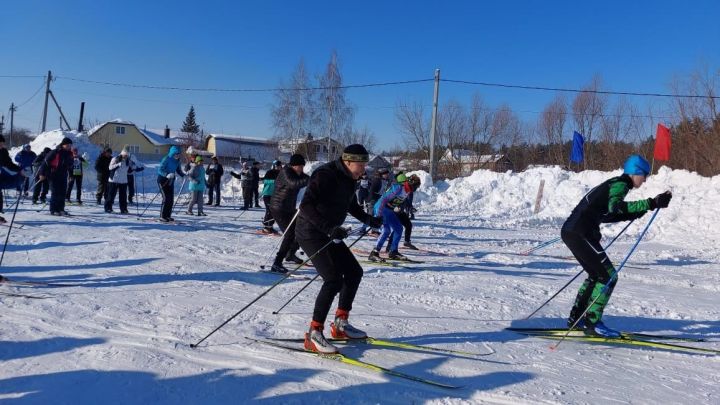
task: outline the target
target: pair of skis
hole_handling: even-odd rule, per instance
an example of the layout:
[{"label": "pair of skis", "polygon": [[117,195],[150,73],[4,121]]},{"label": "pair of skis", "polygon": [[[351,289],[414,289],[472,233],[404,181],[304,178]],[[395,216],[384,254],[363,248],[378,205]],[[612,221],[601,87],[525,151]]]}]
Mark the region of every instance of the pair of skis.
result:
[{"label": "pair of skis", "polygon": [[[247,337],[248,340],[258,343],[287,350],[306,354],[351,365],[413,381],[422,383],[442,388],[453,389],[461,388],[461,386],[448,384],[401,372],[390,369],[371,363],[366,362],[340,353],[330,354],[325,354],[309,351],[301,347],[290,345],[293,343],[302,343],[305,339],[271,339],[273,338],[260,339]],[[395,348],[463,357],[476,358],[490,355],[496,353],[493,351],[486,353],[475,353],[455,350],[445,349],[375,338],[371,337],[360,339],[329,339],[333,344],[341,344],[360,343],[370,345]]]},{"label": "pair of skis", "polygon": [[678,342],[706,342],[705,338],[697,338],[668,335],[660,335],[630,332],[620,332],[621,337],[607,337],[590,335],[586,335],[580,330],[571,330],[560,328],[507,328],[506,330],[530,336],[556,340],[560,340],[567,334],[566,340],[590,343],[597,343],[624,346],[636,346],[667,350],[691,353],[700,353],[716,355],[720,355],[720,350],[711,349],[675,343],[670,343],[667,341]]}]

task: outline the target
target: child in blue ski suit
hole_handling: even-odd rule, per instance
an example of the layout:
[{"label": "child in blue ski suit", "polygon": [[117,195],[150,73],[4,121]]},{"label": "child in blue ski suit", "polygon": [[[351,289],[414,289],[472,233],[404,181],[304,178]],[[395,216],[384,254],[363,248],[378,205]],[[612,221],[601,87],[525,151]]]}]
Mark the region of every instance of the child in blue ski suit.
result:
[{"label": "child in blue ski suit", "polygon": [[396,260],[402,260],[406,257],[398,252],[398,247],[403,231],[403,227],[397,215],[400,211],[402,205],[409,194],[416,190],[420,185],[420,180],[418,176],[414,175],[407,177],[403,172],[396,176],[395,181],[385,192],[382,196],[376,203],[374,207],[374,217],[383,217],[383,228],[375,247],[368,257],[369,261],[380,261],[379,251],[392,232],[392,236],[388,258]]}]

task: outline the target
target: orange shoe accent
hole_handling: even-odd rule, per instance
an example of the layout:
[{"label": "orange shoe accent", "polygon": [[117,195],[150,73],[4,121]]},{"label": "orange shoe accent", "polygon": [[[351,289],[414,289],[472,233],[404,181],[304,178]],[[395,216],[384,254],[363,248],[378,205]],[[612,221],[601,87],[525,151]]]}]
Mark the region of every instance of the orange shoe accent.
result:
[{"label": "orange shoe accent", "polygon": [[310,328],[313,329],[323,330],[324,328],[323,323],[313,320],[310,324]]},{"label": "orange shoe accent", "polygon": [[309,333],[305,333],[304,347],[305,349],[306,350],[314,352],[317,352],[317,349],[314,344],[310,339]]},{"label": "orange shoe accent", "polygon": [[348,311],[338,308],[336,311],[335,316],[347,320],[349,316],[349,311]]},{"label": "orange shoe accent", "polygon": [[332,321],[330,330],[332,338],[335,339],[348,339],[347,335],[342,331],[338,330],[334,322],[333,323]]}]

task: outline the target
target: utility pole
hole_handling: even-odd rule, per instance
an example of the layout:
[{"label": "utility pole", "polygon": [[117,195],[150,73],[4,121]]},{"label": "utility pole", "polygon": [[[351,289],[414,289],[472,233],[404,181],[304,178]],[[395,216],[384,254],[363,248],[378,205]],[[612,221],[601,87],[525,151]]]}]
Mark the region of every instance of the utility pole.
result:
[{"label": "utility pole", "polygon": [[80,113],[80,115],[78,125],[78,132],[83,132],[84,128],[83,126],[84,110],[85,106],[85,102],[81,102]]},{"label": "utility pole", "polygon": [[14,106],[14,103],[11,103],[10,112],[10,124],[9,141],[9,145],[10,149],[13,145],[12,143],[14,128],[14,113],[17,109],[18,108]]},{"label": "utility pole", "polygon": [[0,118],[0,134],[1,136],[4,132],[4,116],[3,114]]},{"label": "utility pole", "polygon": [[48,71],[48,75],[46,81],[46,87],[45,98],[43,114],[42,127],[42,131],[40,132],[45,132],[46,128],[47,114],[48,104],[50,93],[50,83],[52,79],[52,76],[51,71]]},{"label": "utility pole", "polygon": [[436,129],[437,125],[438,97],[439,95],[440,69],[436,69],[435,74],[434,91],[433,106],[431,123],[430,136],[430,175],[432,180],[434,181],[436,177],[435,150]]}]

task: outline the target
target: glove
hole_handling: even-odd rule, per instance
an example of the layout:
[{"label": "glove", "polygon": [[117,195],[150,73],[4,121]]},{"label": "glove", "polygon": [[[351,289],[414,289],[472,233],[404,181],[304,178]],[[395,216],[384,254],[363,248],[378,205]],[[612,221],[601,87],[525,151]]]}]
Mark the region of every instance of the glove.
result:
[{"label": "glove", "polygon": [[398,206],[399,207],[394,207],[393,210],[395,213],[399,213],[401,212],[401,208]]},{"label": "glove", "polygon": [[347,229],[341,226],[338,226],[334,228],[333,229],[328,236],[333,240],[342,240],[348,237],[348,233]]},{"label": "glove", "polygon": [[82,155],[82,158],[86,160],[86,161],[90,159],[88,158],[90,158],[88,153],[86,152],[85,151]]},{"label": "glove", "polygon": [[368,216],[365,222],[365,224],[372,228],[379,228],[382,226],[383,222],[382,218],[380,217]]},{"label": "glove", "polygon": [[672,193],[670,191],[666,191],[666,192],[659,194],[651,200],[651,204],[650,204],[652,209],[661,208],[667,208],[672,197]]},{"label": "glove", "polygon": [[175,176],[175,173],[170,173],[165,176],[168,180],[174,180]]}]

